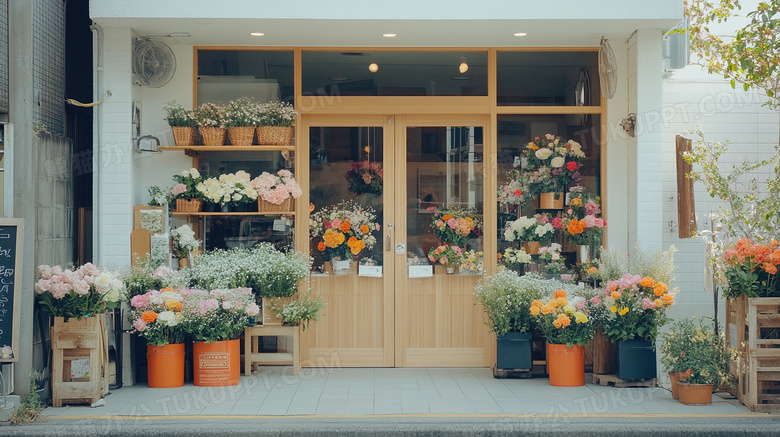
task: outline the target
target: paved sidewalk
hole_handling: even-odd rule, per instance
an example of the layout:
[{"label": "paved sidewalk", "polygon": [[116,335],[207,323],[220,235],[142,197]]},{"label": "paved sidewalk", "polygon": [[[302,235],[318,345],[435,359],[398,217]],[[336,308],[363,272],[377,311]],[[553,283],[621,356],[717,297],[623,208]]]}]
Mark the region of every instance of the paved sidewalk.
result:
[{"label": "paved sidewalk", "polygon": [[105,406],[93,408],[86,406],[49,407],[43,413],[52,419],[166,417],[171,419],[195,416],[205,417],[318,416],[342,417],[363,416],[424,416],[449,415],[483,417],[544,417],[581,418],[593,416],[608,417],[623,415],[730,417],[754,417],[767,416],[751,412],[735,400],[714,396],[711,406],[686,406],[672,399],[670,391],[663,388],[631,388],[619,389],[590,384],[581,387],[563,388],[549,386],[547,378],[519,379],[495,379],[488,368],[331,368],[303,368],[299,376],[292,376],[290,367],[263,367],[259,373],[242,377],[240,385],[233,387],[196,387],[190,383],[183,387],[170,389],[150,389],[144,384],[117,389],[104,398]]}]

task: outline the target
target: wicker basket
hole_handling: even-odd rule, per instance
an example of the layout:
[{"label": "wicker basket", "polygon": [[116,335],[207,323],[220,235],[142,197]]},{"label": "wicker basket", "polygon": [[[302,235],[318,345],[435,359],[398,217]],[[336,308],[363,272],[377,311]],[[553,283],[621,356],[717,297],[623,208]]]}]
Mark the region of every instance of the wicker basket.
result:
[{"label": "wicker basket", "polygon": [[186,199],[176,199],[176,212],[200,212],[202,208],[203,202],[202,200],[198,199],[184,200]]},{"label": "wicker basket", "polygon": [[262,126],[256,128],[257,132],[258,142],[259,145],[290,145],[292,140],[293,126],[286,127],[282,126]]},{"label": "wicker basket", "polygon": [[233,146],[251,146],[253,143],[255,131],[255,127],[230,127],[228,129],[230,141]]},{"label": "wicker basket", "polygon": [[225,144],[225,136],[226,132],[225,128],[213,127],[204,127],[200,126],[199,129],[205,146],[221,146]]},{"label": "wicker basket", "polygon": [[279,205],[269,202],[265,200],[258,196],[258,212],[291,212],[293,208],[293,198],[289,197]]},{"label": "wicker basket", "polygon": [[195,144],[195,131],[194,127],[189,127],[171,126],[174,138],[174,144],[178,146],[191,146]]}]

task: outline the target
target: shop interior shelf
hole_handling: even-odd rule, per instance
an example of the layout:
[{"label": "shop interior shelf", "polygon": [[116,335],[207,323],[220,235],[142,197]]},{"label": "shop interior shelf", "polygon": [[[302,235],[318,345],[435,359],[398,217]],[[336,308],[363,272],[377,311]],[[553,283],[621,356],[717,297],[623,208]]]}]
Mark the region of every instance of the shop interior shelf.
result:
[{"label": "shop interior shelf", "polygon": [[243,216],[276,216],[280,215],[285,216],[292,216],[296,213],[291,211],[287,211],[285,212],[172,212],[171,215],[174,216]]}]

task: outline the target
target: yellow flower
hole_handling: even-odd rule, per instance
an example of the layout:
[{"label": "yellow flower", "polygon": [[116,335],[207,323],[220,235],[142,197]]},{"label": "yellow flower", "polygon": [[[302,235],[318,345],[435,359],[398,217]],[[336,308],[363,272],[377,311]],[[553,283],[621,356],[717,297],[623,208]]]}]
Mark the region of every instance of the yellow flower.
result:
[{"label": "yellow flower", "polygon": [[564,306],[568,304],[568,299],[565,297],[558,297],[556,300],[557,304],[560,306]]},{"label": "yellow flower", "polygon": [[368,153],[370,152],[370,148],[369,146],[365,146],[364,149],[365,152]]},{"label": "yellow flower", "polygon": [[563,311],[568,314],[572,314],[576,311],[575,307],[570,304],[568,304],[563,307]]},{"label": "yellow flower", "polygon": [[629,308],[627,307],[623,307],[625,308],[620,309],[618,313],[621,316],[625,315],[629,310]]},{"label": "yellow flower", "polygon": [[533,305],[530,309],[531,314],[534,316],[538,316],[540,312],[540,307],[534,306]]},{"label": "yellow flower", "polygon": [[617,308],[614,304],[610,309],[610,310],[612,313],[616,313],[617,312]]},{"label": "yellow flower", "polygon": [[587,323],[588,319],[586,315],[582,312],[578,311],[574,313],[575,321],[578,323]]}]

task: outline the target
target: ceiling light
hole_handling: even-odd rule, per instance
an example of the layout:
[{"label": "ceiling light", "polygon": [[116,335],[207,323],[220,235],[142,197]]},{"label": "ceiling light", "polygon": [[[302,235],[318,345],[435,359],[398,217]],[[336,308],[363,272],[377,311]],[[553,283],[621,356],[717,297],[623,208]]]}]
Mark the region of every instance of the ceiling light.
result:
[{"label": "ceiling light", "polygon": [[385,33],[381,36],[388,38],[393,38],[397,36],[397,34],[395,33]]},{"label": "ceiling light", "polygon": [[467,64],[468,63],[464,61],[462,62],[461,62],[458,68],[460,73],[462,74],[467,72],[469,68],[469,65]]},{"label": "ceiling light", "polygon": [[522,37],[527,36],[527,33],[523,32],[516,32],[518,33],[514,33],[513,36],[518,37]]},{"label": "ceiling light", "polygon": [[251,37],[252,36],[259,37],[265,36],[266,34],[262,32],[250,32]]},{"label": "ceiling light", "polygon": [[370,72],[375,73],[379,70],[379,68],[378,64],[374,63],[371,63],[368,68]]}]

